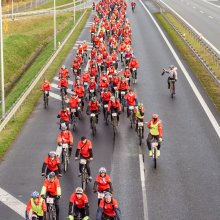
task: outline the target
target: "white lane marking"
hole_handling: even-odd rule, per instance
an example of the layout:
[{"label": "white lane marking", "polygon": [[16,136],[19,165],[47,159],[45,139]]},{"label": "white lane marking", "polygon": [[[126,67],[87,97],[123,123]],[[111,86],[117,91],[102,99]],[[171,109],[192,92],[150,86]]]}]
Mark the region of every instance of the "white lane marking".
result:
[{"label": "white lane marking", "polygon": [[205,12],[201,11],[199,12],[203,14]]},{"label": "white lane marking", "polygon": [[167,45],[177,62],[186,78],[192,89],[197,98],[205,112],[209,119],[219,138],[220,138],[220,128],[218,123],[208,106],[197,88],[194,83],[189,74],[185,68],[183,64],[175,51],[164,34],[160,27],[156,21],[142,1],[143,0],[140,0],[140,2],[146,11],[149,15],[152,20],[160,33]]},{"label": "white lane marking", "polygon": [[[76,41],[76,43],[80,44],[84,42],[85,41],[78,41],[80,40]],[[87,42],[88,45],[94,45],[90,42]]]},{"label": "white lane marking", "polygon": [[[161,0],[159,1],[168,7],[175,15],[176,15],[188,25],[186,26],[188,26],[199,36],[201,36],[201,33],[197,30],[191,25],[181,16],[174,10],[168,5],[164,2]],[[220,55],[220,51],[212,44],[207,39],[203,37],[202,39],[215,51],[218,55]]]},{"label": "white lane marking", "polygon": [[193,9],[196,9],[195,5],[194,7],[193,5]]},{"label": "white lane marking", "polygon": [[144,169],[145,171],[144,167],[143,158],[142,154],[139,154],[139,158],[140,170],[141,183],[142,189],[143,202],[144,216],[144,220],[148,220],[148,207],[146,191],[145,180],[145,176]]},{"label": "white lane marking", "polygon": [[60,101],[61,101],[61,99],[60,95],[58,95],[52,92],[50,92],[50,97],[51,97]]},{"label": "white lane marking", "polygon": [[18,214],[22,217],[25,218],[25,213],[26,205],[17,199],[6,191],[1,188],[0,189],[0,202],[1,202]]},{"label": "white lane marking", "polygon": [[220,8],[220,6],[212,3],[211,2],[206,0],[202,0],[202,1],[211,5],[215,7]]},{"label": "white lane marking", "polygon": [[213,19],[213,17],[211,16],[207,16],[211,19]]},{"label": "white lane marking", "polygon": [[[56,84],[52,83],[51,82],[51,87],[53,87],[55,89],[60,91],[60,87],[59,89]],[[68,88],[67,91],[67,93],[72,94],[74,93],[72,92],[71,89]]]},{"label": "white lane marking", "polygon": [[[72,50],[78,49],[77,45],[73,47]],[[88,46],[88,51],[91,51],[92,50],[92,46],[91,48],[89,47]]]}]

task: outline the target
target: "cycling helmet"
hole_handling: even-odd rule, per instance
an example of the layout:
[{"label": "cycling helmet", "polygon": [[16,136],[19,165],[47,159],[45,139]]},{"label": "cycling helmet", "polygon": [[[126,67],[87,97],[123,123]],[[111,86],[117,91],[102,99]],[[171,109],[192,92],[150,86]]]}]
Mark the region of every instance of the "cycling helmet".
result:
[{"label": "cycling helmet", "polygon": [[111,101],[115,101],[115,97],[113,96],[111,96],[110,99]]},{"label": "cycling helmet", "polygon": [[83,189],[81,187],[77,187],[75,191],[77,195],[78,194],[83,194]]},{"label": "cycling helmet", "polygon": [[154,119],[156,119],[160,116],[157,114],[153,114],[152,117]]},{"label": "cycling helmet", "polygon": [[83,136],[81,137],[81,141],[83,141],[87,139],[85,138],[87,137]]},{"label": "cycling helmet", "polygon": [[105,199],[110,198],[112,198],[112,194],[110,192],[106,192],[104,195],[104,197]]},{"label": "cycling helmet", "polygon": [[170,65],[169,68],[172,69],[174,68],[174,65]]},{"label": "cycling helmet", "polygon": [[143,103],[138,103],[138,107],[139,109],[143,107]]},{"label": "cycling helmet", "polygon": [[80,76],[76,76],[76,80],[80,80]]},{"label": "cycling helmet", "polygon": [[56,152],[54,151],[50,151],[48,155],[51,157],[55,157],[56,156]]},{"label": "cycling helmet", "polygon": [[99,170],[99,173],[102,174],[102,173],[106,173],[106,168],[105,167],[101,167]]},{"label": "cycling helmet", "polygon": [[122,75],[121,80],[125,80],[127,79],[123,76]]},{"label": "cycling helmet", "polygon": [[91,101],[92,99],[92,102],[96,102],[97,101],[96,97],[92,97]]},{"label": "cycling helmet", "polygon": [[48,175],[48,179],[53,179],[55,176],[55,172],[50,172]]},{"label": "cycling helmet", "polygon": [[39,192],[35,191],[33,193],[32,191],[31,197],[34,199],[39,197]]},{"label": "cycling helmet", "polygon": [[103,77],[102,80],[105,81],[108,79],[105,77]]},{"label": "cycling helmet", "polygon": [[86,43],[86,40],[84,40],[83,43]]},{"label": "cycling helmet", "polygon": [[65,123],[62,123],[61,126],[61,131],[63,131],[67,130],[67,127]]},{"label": "cycling helmet", "polygon": [[63,66],[60,68],[65,69],[66,68],[65,65],[61,65]]}]

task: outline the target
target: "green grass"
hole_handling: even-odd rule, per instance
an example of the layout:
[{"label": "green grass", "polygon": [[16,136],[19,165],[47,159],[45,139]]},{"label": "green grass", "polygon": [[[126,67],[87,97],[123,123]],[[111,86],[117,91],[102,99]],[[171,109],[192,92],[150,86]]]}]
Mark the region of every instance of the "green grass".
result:
[{"label": "green grass", "polygon": [[[21,108],[17,113],[14,119],[8,123],[7,127],[0,133],[1,138],[0,141],[0,159],[2,159],[9,147],[13,142],[21,131],[24,124],[32,112],[39,100],[42,96],[42,94],[39,89],[42,83],[43,79],[38,82],[38,83],[33,90]],[[61,65],[77,39],[84,26],[85,25],[88,18],[91,10],[88,10],[85,17],[83,19],[74,32],[67,43],[66,43],[64,47],[57,57],[46,72],[44,77],[50,80],[54,77],[54,75]],[[41,61],[40,58],[39,61]]]},{"label": "green grass", "polygon": [[[38,73],[52,54],[53,50],[53,39],[51,39],[49,43],[45,46],[40,54],[36,59],[29,69],[25,72],[22,77],[13,87],[10,91],[5,100],[6,112],[7,112],[20,96],[23,92],[28,86],[33,79]],[[73,19],[71,16],[71,19],[68,24],[62,31],[57,34],[57,42],[62,42],[62,41],[72,28],[73,26]],[[80,11],[82,10],[76,12],[76,21],[84,11]]]},{"label": "green grass", "polygon": [[[209,96],[218,110],[219,112],[220,110],[220,89],[211,77],[207,72],[205,68],[201,65],[191,51],[173,29],[162,16],[160,13],[156,13],[155,16],[161,25],[168,34],[172,41],[175,45],[179,51],[182,56],[182,57],[187,63],[197,77]],[[190,35],[188,35],[187,38],[190,38]]]},{"label": "green grass", "polygon": [[[53,16],[43,16],[37,18],[29,19],[25,19],[19,20],[12,22],[12,21],[8,23],[8,32],[4,36],[4,54],[5,76],[5,89],[7,93],[15,83],[22,75],[26,66],[31,62],[39,50],[43,49],[48,42],[50,42],[53,36]],[[57,15],[57,22],[58,30],[61,31],[65,29],[73,20],[72,13],[68,12],[69,13],[65,13]]]}]

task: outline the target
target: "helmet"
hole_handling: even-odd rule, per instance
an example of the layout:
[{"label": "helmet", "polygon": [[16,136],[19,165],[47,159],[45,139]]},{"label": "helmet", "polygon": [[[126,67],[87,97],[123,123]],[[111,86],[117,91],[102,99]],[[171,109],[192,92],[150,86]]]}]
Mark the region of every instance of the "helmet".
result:
[{"label": "helmet", "polygon": [[81,137],[81,141],[83,141],[87,139],[85,138],[87,137],[83,136]]},{"label": "helmet", "polygon": [[66,68],[65,65],[61,65],[63,66],[60,68],[65,69]]},{"label": "helmet", "polygon": [[121,80],[125,80],[125,77],[123,76],[122,75]]},{"label": "helmet", "polygon": [[110,198],[112,198],[112,194],[110,192],[106,192],[104,195],[104,197],[105,199]]},{"label": "helmet", "polygon": [[76,194],[83,194],[83,189],[81,187],[77,187],[75,191]]},{"label": "helmet", "polygon": [[86,40],[84,40],[83,43],[86,43]]},{"label": "helmet", "polygon": [[34,199],[38,197],[39,197],[39,192],[35,191],[33,193],[32,191],[31,197]]},{"label": "helmet", "polygon": [[76,80],[80,80],[80,76],[76,76]]},{"label": "helmet", "polygon": [[108,79],[105,77],[103,77],[102,80],[105,81]]},{"label": "helmet", "polygon": [[55,157],[57,155],[55,151],[50,151],[48,155],[51,157]]},{"label": "helmet", "polygon": [[138,107],[141,108],[139,107],[143,107],[143,103],[138,103]]},{"label": "helmet", "polygon": [[172,69],[174,68],[174,65],[170,65],[169,68]]},{"label": "helmet", "polygon": [[105,167],[101,167],[99,170],[100,175],[102,173],[106,173],[106,168]]},{"label": "helmet", "polygon": [[61,131],[63,131],[67,130],[67,127],[65,123],[62,123],[61,126]]},{"label": "helmet", "polygon": [[72,96],[76,96],[77,95],[74,91],[72,94]]},{"label": "helmet", "polygon": [[96,97],[92,97],[91,101],[92,99],[92,102],[96,102],[97,101]]},{"label": "helmet", "polygon": [[51,179],[55,177],[55,172],[50,172],[48,175],[48,179]]},{"label": "helmet", "polygon": [[154,119],[156,119],[160,116],[157,114],[153,114],[152,117]]}]

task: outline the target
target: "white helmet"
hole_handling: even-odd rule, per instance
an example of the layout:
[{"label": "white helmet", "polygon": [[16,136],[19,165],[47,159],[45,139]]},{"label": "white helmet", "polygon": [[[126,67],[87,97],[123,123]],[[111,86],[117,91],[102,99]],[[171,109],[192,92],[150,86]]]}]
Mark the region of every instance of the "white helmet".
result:
[{"label": "white helmet", "polygon": [[102,173],[106,173],[106,168],[105,167],[101,167],[99,170],[99,173],[102,174]]}]

